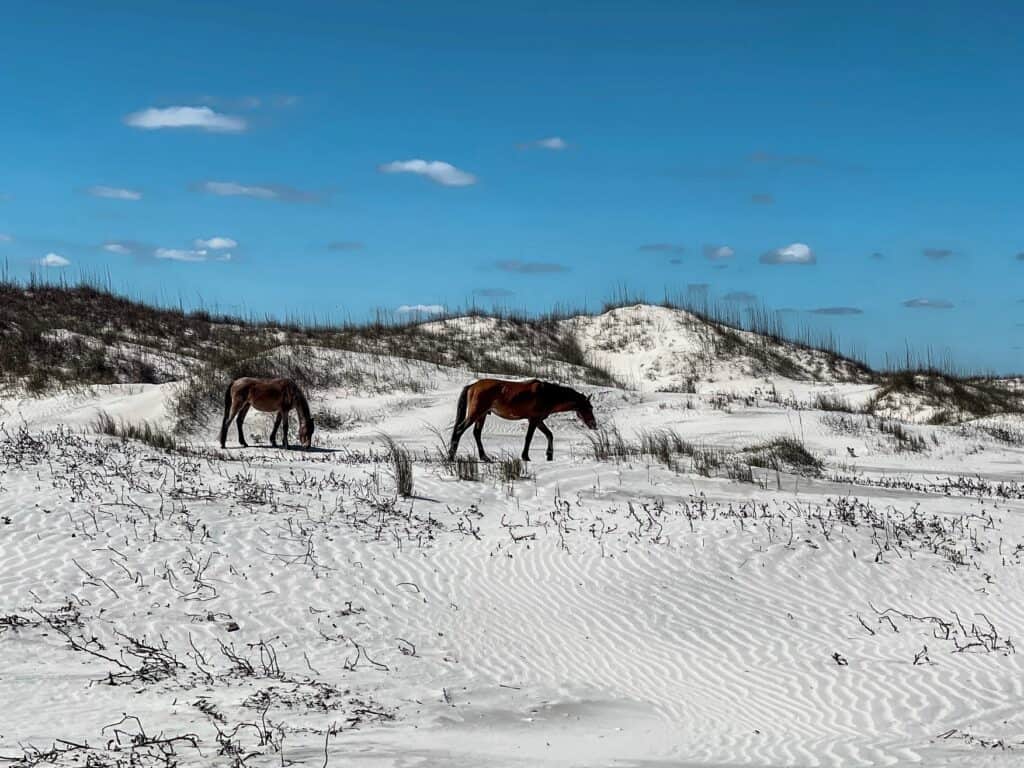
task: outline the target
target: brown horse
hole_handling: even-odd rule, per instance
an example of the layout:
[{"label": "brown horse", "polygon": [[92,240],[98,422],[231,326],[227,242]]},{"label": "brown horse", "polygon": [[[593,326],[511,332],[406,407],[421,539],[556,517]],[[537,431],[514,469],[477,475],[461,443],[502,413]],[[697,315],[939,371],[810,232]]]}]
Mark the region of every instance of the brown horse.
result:
[{"label": "brown horse", "polygon": [[535,430],[539,429],[548,441],[546,457],[549,462],[553,459],[553,435],[544,423],[544,419],[553,413],[574,411],[588,428],[597,429],[590,398],[577,391],[557,384],[537,380],[519,381],[507,381],[492,379],[483,379],[464,387],[458,402],[456,420],[449,447],[449,460],[454,460],[461,436],[470,426],[474,426],[474,436],[481,461],[490,461],[482,444],[481,435],[485,419],[491,413],[508,420],[528,419],[529,423],[522,455],[523,460],[529,460],[529,450]]},{"label": "brown horse", "polygon": [[283,446],[288,449],[288,413],[293,408],[297,411],[299,422],[299,442],[305,448],[310,448],[314,427],[307,399],[294,381],[286,378],[262,379],[244,377],[234,380],[229,386],[225,395],[225,410],[220,435],[220,446],[225,447],[228,429],[232,419],[236,418],[240,445],[247,447],[243,431],[243,422],[251,406],[262,412],[276,412],[277,416],[270,437],[272,445],[276,447],[277,430],[283,423]]}]

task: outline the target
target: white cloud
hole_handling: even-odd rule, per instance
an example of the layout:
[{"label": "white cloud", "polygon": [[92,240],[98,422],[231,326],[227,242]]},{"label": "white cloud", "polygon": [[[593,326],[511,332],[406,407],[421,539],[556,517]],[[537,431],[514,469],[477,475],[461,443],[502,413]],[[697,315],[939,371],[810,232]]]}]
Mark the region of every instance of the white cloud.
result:
[{"label": "white cloud", "polygon": [[539,148],[558,151],[568,148],[568,144],[562,137],[554,136],[533,141],[520,145],[521,149]]},{"label": "white cloud", "polygon": [[143,196],[142,192],[132,189],[112,187],[103,185],[97,185],[88,188],[87,192],[92,196],[96,197],[132,201],[141,200]]},{"label": "white cloud", "polygon": [[270,187],[245,185],[232,181],[207,181],[200,184],[200,189],[211,194],[222,196],[242,196],[263,199],[274,199],[279,197],[279,193]]},{"label": "white cloud", "polygon": [[568,147],[567,142],[560,137],[556,136],[542,139],[536,142],[537,146],[547,149],[556,150],[562,150]]},{"label": "white cloud", "polygon": [[207,260],[208,251],[204,249],[200,250],[170,249],[168,248],[157,248],[154,254],[155,258],[165,260],[169,260],[183,262],[201,262]]},{"label": "white cloud", "polygon": [[915,309],[954,309],[954,303],[944,299],[922,298],[908,299],[902,303],[904,307]]},{"label": "white cloud", "polygon": [[109,240],[102,243],[101,247],[105,252],[121,255],[142,255],[150,252],[152,248],[143,243],[130,240]]},{"label": "white cloud", "polygon": [[233,260],[233,253],[224,253],[226,254],[219,255],[214,259],[217,261],[224,262],[228,262]]},{"label": "white cloud", "polygon": [[127,115],[123,121],[130,126],[150,130],[168,128],[194,128],[214,132],[240,132],[246,130],[247,122],[241,118],[219,113],[208,107],[173,106],[164,108],[150,108]]},{"label": "white cloud", "polygon": [[718,261],[729,259],[735,255],[734,249],[728,246],[723,246],[709,245],[704,247],[704,254],[709,260]]},{"label": "white cloud", "polygon": [[473,174],[463,171],[446,162],[440,161],[426,161],[419,158],[405,161],[396,161],[379,166],[379,170],[384,173],[411,173],[423,176],[435,182],[445,186],[467,186],[475,184],[478,179]]},{"label": "white cloud", "polygon": [[761,263],[774,265],[789,264],[809,265],[816,263],[816,256],[808,245],[801,243],[794,243],[763,254],[760,259]]},{"label": "white cloud", "polygon": [[445,312],[445,306],[434,304],[430,305],[420,304],[414,305],[403,305],[397,308],[397,312],[401,314],[441,314]]},{"label": "white cloud", "polygon": [[0,233],[0,243],[8,243],[13,241],[13,237],[7,234]]},{"label": "white cloud", "polygon": [[44,267],[62,268],[68,266],[71,262],[64,257],[51,251],[38,261],[38,264]]},{"label": "white cloud", "polygon": [[221,250],[235,248],[239,245],[234,239],[228,237],[218,236],[214,236],[208,239],[198,239],[194,240],[194,244],[197,249]]}]

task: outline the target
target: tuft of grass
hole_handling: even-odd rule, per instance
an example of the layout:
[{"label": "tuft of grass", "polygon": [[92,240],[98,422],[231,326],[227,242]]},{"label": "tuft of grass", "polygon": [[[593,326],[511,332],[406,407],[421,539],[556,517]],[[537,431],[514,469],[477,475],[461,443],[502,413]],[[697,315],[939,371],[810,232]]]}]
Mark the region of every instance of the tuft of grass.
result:
[{"label": "tuft of grass", "polygon": [[927,443],[922,436],[905,428],[903,424],[896,420],[883,418],[878,420],[876,425],[879,432],[889,435],[897,452],[912,452],[919,453],[927,450]]},{"label": "tuft of grass", "polygon": [[695,450],[694,446],[680,436],[675,430],[665,428],[656,430],[642,432],[640,436],[640,452],[654,457],[670,468],[675,468],[675,456],[680,455],[693,455]]},{"label": "tuft of grass", "polygon": [[453,468],[455,475],[459,480],[476,482],[480,480],[480,463],[477,459],[468,457],[457,457],[453,463]]},{"label": "tuft of grass", "polygon": [[615,425],[608,427],[602,427],[597,430],[586,432],[591,445],[594,457],[597,461],[620,461],[639,455],[638,447],[631,445],[625,441],[618,429]]},{"label": "tuft of grass", "polygon": [[389,436],[384,435],[384,442],[387,447],[398,494],[404,498],[412,497],[414,488],[413,475],[413,458],[411,452],[404,447],[399,445]]},{"label": "tuft of grass", "polygon": [[857,411],[851,404],[848,399],[840,396],[829,393],[818,393],[812,400],[810,405],[812,409],[831,412],[838,412],[853,413]]},{"label": "tuft of grass", "polygon": [[178,450],[179,445],[173,434],[148,421],[133,423],[123,421],[115,421],[111,415],[105,411],[100,410],[92,423],[95,432],[117,437],[123,441],[136,440],[162,451],[171,452]]},{"label": "tuft of grass", "polygon": [[330,430],[334,431],[343,429],[349,424],[351,420],[334,410],[327,408],[321,408],[313,413],[314,422],[319,430]]},{"label": "tuft of grass", "polygon": [[790,436],[781,436],[764,443],[746,448],[743,452],[748,456],[747,463],[752,466],[770,469],[779,469],[784,467],[799,473],[816,475],[820,474],[824,464],[822,460],[812,454],[798,438]]},{"label": "tuft of grass", "polygon": [[500,460],[497,465],[499,476],[503,482],[511,482],[528,478],[528,474],[526,464],[518,457],[505,457]]}]

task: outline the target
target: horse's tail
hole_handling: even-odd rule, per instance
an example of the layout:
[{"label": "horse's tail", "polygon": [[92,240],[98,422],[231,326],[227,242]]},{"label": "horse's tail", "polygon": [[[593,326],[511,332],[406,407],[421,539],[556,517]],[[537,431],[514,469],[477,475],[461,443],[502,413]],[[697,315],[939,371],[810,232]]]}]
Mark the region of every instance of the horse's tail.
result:
[{"label": "horse's tail", "polygon": [[225,404],[224,413],[220,435],[220,443],[223,448],[226,442],[229,420],[233,399],[232,393],[234,382],[233,380],[228,386],[225,393]]},{"label": "horse's tail", "polygon": [[472,385],[467,385],[462,390],[458,401],[456,417],[448,447],[448,455],[449,461],[454,461],[460,437],[465,428],[464,423],[467,413],[469,391]]},{"label": "horse's tail", "polygon": [[468,394],[472,385],[467,385],[462,390],[457,405],[457,410],[455,422],[456,427],[462,423],[467,415],[468,399]]}]

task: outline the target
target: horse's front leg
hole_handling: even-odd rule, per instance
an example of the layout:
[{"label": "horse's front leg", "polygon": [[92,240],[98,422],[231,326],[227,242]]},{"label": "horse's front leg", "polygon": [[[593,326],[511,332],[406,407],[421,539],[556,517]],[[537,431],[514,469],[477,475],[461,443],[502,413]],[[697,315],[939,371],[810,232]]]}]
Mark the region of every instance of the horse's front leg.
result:
[{"label": "horse's front leg", "polygon": [[548,429],[542,420],[537,423],[538,428],[547,439],[546,461],[553,461],[553,435],[549,428]]},{"label": "horse's front leg", "polygon": [[529,451],[535,431],[538,426],[538,421],[532,418],[529,422],[527,433],[526,433],[524,445],[521,457],[523,461],[530,461]]},{"label": "horse's front leg", "polygon": [[271,444],[273,447],[277,447],[277,433],[280,426],[282,422],[282,412],[278,411],[276,416],[275,421],[270,437]]},{"label": "horse's front leg", "polygon": [[280,413],[280,417],[282,421],[283,433],[283,446],[286,450],[290,448],[288,440],[289,414],[287,410],[282,409]]}]

